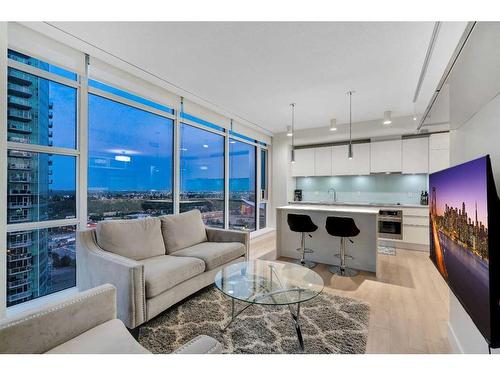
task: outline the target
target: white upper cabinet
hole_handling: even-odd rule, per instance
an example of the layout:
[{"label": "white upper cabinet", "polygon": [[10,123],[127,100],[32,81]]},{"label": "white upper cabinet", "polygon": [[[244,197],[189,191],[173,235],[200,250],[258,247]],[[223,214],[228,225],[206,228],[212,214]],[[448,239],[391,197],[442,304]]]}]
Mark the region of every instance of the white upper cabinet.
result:
[{"label": "white upper cabinet", "polygon": [[433,173],[449,167],[450,165],[449,133],[440,133],[436,134],[431,134],[429,138],[429,173]]},{"label": "white upper cabinet", "polygon": [[292,176],[297,177],[307,176],[311,176],[314,174],[315,164],[315,148],[309,148],[307,149],[299,149],[295,150],[295,163],[292,163]]},{"label": "white upper cabinet", "polygon": [[429,169],[429,137],[421,137],[419,138],[404,139],[402,142],[402,174],[423,173],[428,173]]},{"label": "white upper cabinet", "polygon": [[332,147],[332,167],[333,175],[366,175],[370,174],[370,143],[363,143],[361,144],[353,144],[353,159],[348,159],[348,146],[346,145]]},{"label": "white upper cabinet", "polygon": [[314,149],[314,176],[332,176],[332,147],[319,147]]},{"label": "white upper cabinet", "polygon": [[372,173],[391,172],[402,172],[402,140],[391,140],[387,141],[371,142],[371,162],[370,169]]}]

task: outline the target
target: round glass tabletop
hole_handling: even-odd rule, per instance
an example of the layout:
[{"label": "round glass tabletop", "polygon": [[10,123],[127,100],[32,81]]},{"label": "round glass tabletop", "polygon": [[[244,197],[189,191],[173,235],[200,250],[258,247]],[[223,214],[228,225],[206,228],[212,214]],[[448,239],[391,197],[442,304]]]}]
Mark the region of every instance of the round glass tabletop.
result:
[{"label": "round glass tabletop", "polygon": [[320,294],[324,287],[323,279],[315,272],[305,267],[290,263],[260,260],[255,260],[231,264],[218,272],[215,278],[215,284],[218,289],[231,298],[253,304],[274,305],[286,305],[295,304],[309,300]]}]

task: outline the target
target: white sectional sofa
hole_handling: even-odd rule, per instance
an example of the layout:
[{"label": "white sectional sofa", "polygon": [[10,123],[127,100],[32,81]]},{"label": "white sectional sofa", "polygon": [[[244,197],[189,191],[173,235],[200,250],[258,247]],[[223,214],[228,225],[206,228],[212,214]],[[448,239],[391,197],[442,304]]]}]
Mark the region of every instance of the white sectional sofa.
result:
[{"label": "white sectional sofa", "polygon": [[117,300],[118,318],[122,320],[128,328],[132,329],[151,319],[169,307],[214,282],[215,275],[223,266],[244,260],[248,254],[249,236],[247,232],[209,228],[204,225],[201,214],[197,209],[181,214],[133,220],[100,221],[95,229],[77,232],[77,284],[82,291],[106,283],[114,285],[117,289]]},{"label": "white sectional sofa", "polygon": [[[60,302],[49,304],[37,309],[31,310],[12,318],[0,321],[0,353],[16,354],[151,354],[148,350],[135,341],[121,320],[117,319],[116,310],[116,290],[114,286],[107,284],[77,294]],[[204,354],[221,353],[222,347],[218,341],[208,336],[198,336],[174,352],[178,354]]]}]

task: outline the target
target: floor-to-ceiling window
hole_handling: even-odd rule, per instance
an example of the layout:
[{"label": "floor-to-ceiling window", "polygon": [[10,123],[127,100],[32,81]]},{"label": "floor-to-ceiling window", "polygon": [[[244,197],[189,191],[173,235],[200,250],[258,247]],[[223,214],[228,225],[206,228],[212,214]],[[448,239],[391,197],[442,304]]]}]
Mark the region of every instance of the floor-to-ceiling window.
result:
[{"label": "floor-to-ceiling window", "polygon": [[88,220],[90,227],[100,220],[137,218],[147,216],[155,216],[173,213],[173,120],[162,115],[157,111],[148,111],[143,103],[136,106],[119,102],[118,89],[111,93],[103,92],[99,95],[95,93],[89,95],[88,126],[88,143],[89,147],[88,160]]},{"label": "floor-to-ceiling window", "polygon": [[181,133],[180,142],[180,213],[194,209],[200,209],[205,225],[224,228],[224,136],[216,133],[193,126],[181,123],[180,129]]},{"label": "floor-to-ceiling window", "polygon": [[256,230],[256,146],[231,138],[229,148],[229,227],[233,229]]},{"label": "floor-to-ceiling window", "polygon": [[267,212],[268,190],[268,151],[265,149],[260,149],[260,193],[259,216],[259,229],[264,229],[267,225]]},{"label": "floor-to-ceiling window", "polygon": [[[76,68],[78,74],[19,52],[9,51],[7,114],[7,206],[3,207],[8,227],[0,234],[7,240],[6,261],[7,307],[75,286],[76,280],[76,258],[75,233],[80,224],[94,226],[99,220],[127,219],[181,212],[196,208],[202,212],[204,222],[209,226],[255,231],[266,226],[266,198],[260,194],[267,188],[267,162],[266,145],[201,118],[190,115],[113,86],[86,77],[82,66]],[[178,133],[178,150],[174,150],[174,135]],[[149,91],[133,86],[146,97]],[[127,82],[123,79],[117,86],[128,88]],[[164,96],[152,95],[160,103]],[[82,163],[87,164],[87,174],[82,169]],[[174,197],[174,183],[179,189]],[[80,150],[81,144],[89,146]],[[263,164],[257,169],[258,160]],[[230,188],[225,192],[226,182]]]},{"label": "floor-to-ceiling window", "polygon": [[76,263],[75,234],[77,217],[76,206],[76,165],[78,154],[76,141],[77,125],[77,100],[78,86],[76,74],[21,53],[9,50],[8,86],[7,155],[7,280],[7,306],[11,306],[74,286],[76,282]]}]

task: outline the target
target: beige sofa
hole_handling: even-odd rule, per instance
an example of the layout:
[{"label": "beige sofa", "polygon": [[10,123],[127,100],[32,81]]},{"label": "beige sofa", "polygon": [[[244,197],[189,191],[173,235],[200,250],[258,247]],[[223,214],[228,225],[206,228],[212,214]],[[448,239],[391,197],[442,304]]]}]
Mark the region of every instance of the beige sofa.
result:
[{"label": "beige sofa", "polygon": [[99,222],[95,229],[77,232],[77,284],[82,291],[108,282],[117,288],[118,318],[122,320],[126,326],[132,329],[151,319],[179,301],[214,282],[215,274],[226,265],[244,260],[248,253],[249,236],[247,232],[209,228],[204,227],[200,211],[195,210],[184,213],[144,219],[107,221]]},{"label": "beige sofa", "polygon": [[[42,353],[55,354],[147,354],[151,353],[137,342],[128,331],[121,320],[117,319],[116,312],[116,289],[111,285],[107,284],[77,294],[60,302],[46,305],[40,308],[28,311],[13,318],[0,321],[0,353],[15,354],[38,354]],[[218,341],[207,336],[198,336],[173,353],[184,354],[190,354],[221,353],[222,347]]]}]

